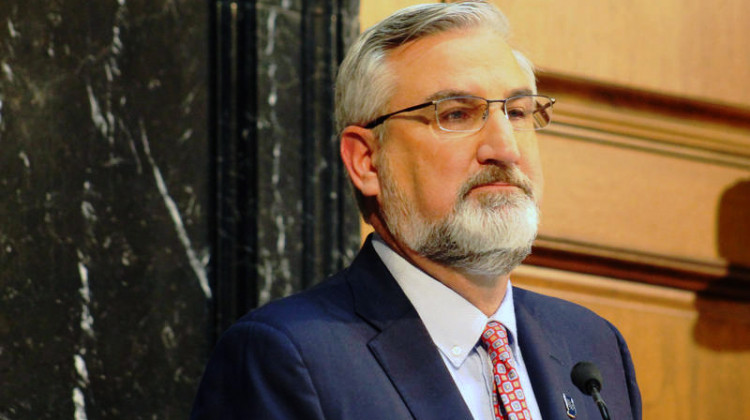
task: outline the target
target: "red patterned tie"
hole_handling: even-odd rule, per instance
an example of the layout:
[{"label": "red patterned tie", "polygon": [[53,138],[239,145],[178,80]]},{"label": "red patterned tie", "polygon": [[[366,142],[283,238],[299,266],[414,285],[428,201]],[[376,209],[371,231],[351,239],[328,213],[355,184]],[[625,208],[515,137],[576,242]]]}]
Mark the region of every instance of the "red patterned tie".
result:
[{"label": "red patterned tie", "polygon": [[[520,381],[511,352],[505,327],[499,322],[490,320],[487,324],[481,338],[492,360],[495,385],[495,397],[493,401],[496,420],[531,420],[530,412],[527,406],[524,393],[521,387]],[[502,415],[498,401],[502,402],[506,418]]]}]

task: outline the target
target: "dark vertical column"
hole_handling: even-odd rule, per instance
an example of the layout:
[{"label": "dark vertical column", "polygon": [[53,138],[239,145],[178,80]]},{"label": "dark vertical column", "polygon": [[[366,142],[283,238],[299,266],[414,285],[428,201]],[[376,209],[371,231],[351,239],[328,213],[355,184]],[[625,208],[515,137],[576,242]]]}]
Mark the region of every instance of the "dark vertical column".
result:
[{"label": "dark vertical column", "polygon": [[359,242],[358,216],[338,154],[338,144],[333,123],[333,80],[344,49],[357,33],[358,1],[259,0],[255,1],[217,1],[213,6],[215,46],[212,105],[213,183],[214,188],[212,281],[214,291],[215,337],[250,308],[310,286],[341,268],[353,257]]},{"label": "dark vertical column", "polygon": [[359,231],[358,220],[351,216],[357,213],[351,202],[349,187],[345,171],[340,163],[338,141],[332,122],[334,103],[333,86],[338,63],[342,60],[345,49],[358,33],[357,19],[358,3],[351,1],[330,1],[319,0],[303,2],[302,21],[303,44],[301,70],[304,156],[303,164],[304,204],[303,212],[305,216],[303,239],[304,246],[302,287],[308,286],[327,274],[335,271],[341,267],[341,262],[350,260],[358,239],[351,234]]},{"label": "dark vertical column", "polygon": [[210,107],[211,163],[212,207],[210,217],[212,252],[212,313],[214,317],[211,337],[212,341],[241,314],[257,305],[257,221],[258,215],[256,193],[258,182],[256,161],[257,157],[257,90],[256,27],[255,6],[254,2],[219,1],[211,5],[211,94]]}]

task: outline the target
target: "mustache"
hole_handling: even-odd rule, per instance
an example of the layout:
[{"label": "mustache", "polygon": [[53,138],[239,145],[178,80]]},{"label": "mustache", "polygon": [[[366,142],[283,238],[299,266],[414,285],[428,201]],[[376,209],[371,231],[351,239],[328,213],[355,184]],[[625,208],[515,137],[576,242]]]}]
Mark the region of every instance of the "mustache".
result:
[{"label": "mustache", "polygon": [[526,195],[535,200],[532,182],[527,175],[522,172],[517,166],[499,165],[495,165],[484,168],[467,180],[464,184],[459,192],[459,197],[465,198],[473,188],[483,185],[493,183],[504,183],[515,186],[522,190]]}]

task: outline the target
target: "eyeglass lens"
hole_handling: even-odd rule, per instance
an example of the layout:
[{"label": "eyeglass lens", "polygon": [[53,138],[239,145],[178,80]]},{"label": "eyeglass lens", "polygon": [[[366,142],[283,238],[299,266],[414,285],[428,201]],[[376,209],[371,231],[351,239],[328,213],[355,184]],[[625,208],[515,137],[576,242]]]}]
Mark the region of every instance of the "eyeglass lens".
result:
[{"label": "eyeglass lens", "polygon": [[[472,132],[480,130],[484,125],[489,114],[489,102],[484,98],[466,96],[442,99],[435,103],[435,109],[438,125],[442,130],[452,132]],[[552,103],[550,99],[544,96],[530,95],[522,95],[506,99],[504,106],[504,110],[508,119],[516,130],[536,130],[546,127],[551,119]]]}]

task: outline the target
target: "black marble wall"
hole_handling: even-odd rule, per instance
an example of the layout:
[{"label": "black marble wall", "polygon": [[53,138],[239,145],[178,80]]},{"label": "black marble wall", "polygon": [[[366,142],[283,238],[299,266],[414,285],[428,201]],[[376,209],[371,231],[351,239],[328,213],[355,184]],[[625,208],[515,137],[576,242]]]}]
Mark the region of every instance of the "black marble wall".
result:
[{"label": "black marble wall", "polygon": [[211,132],[214,137],[212,180],[218,199],[212,215],[214,291],[214,330],[217,335],[248,309],[309,286],[341,268],[352,259],[360,240],[358,215],[338,153],[338,141],[333,124],[333,87],[336,70],[346,48],[358,33],[358,0],[260,0],[253,2],[218,1],[212,11],[214,45],[219,46],[212,51],[212,101]]},{"label": "black marble wall", "polygon": [[312,284],[350,259],[359,240],[355,213],[338,161],[331,121],[331,80],[343,48],[356,31],[356,1],[310,1],[290,0],[243,2],[168,0],[75,0],[37,1],[3,0],[0,14],[0,419],[186,419],[198,380],[215,337],[242,312],[261,303]]}]

